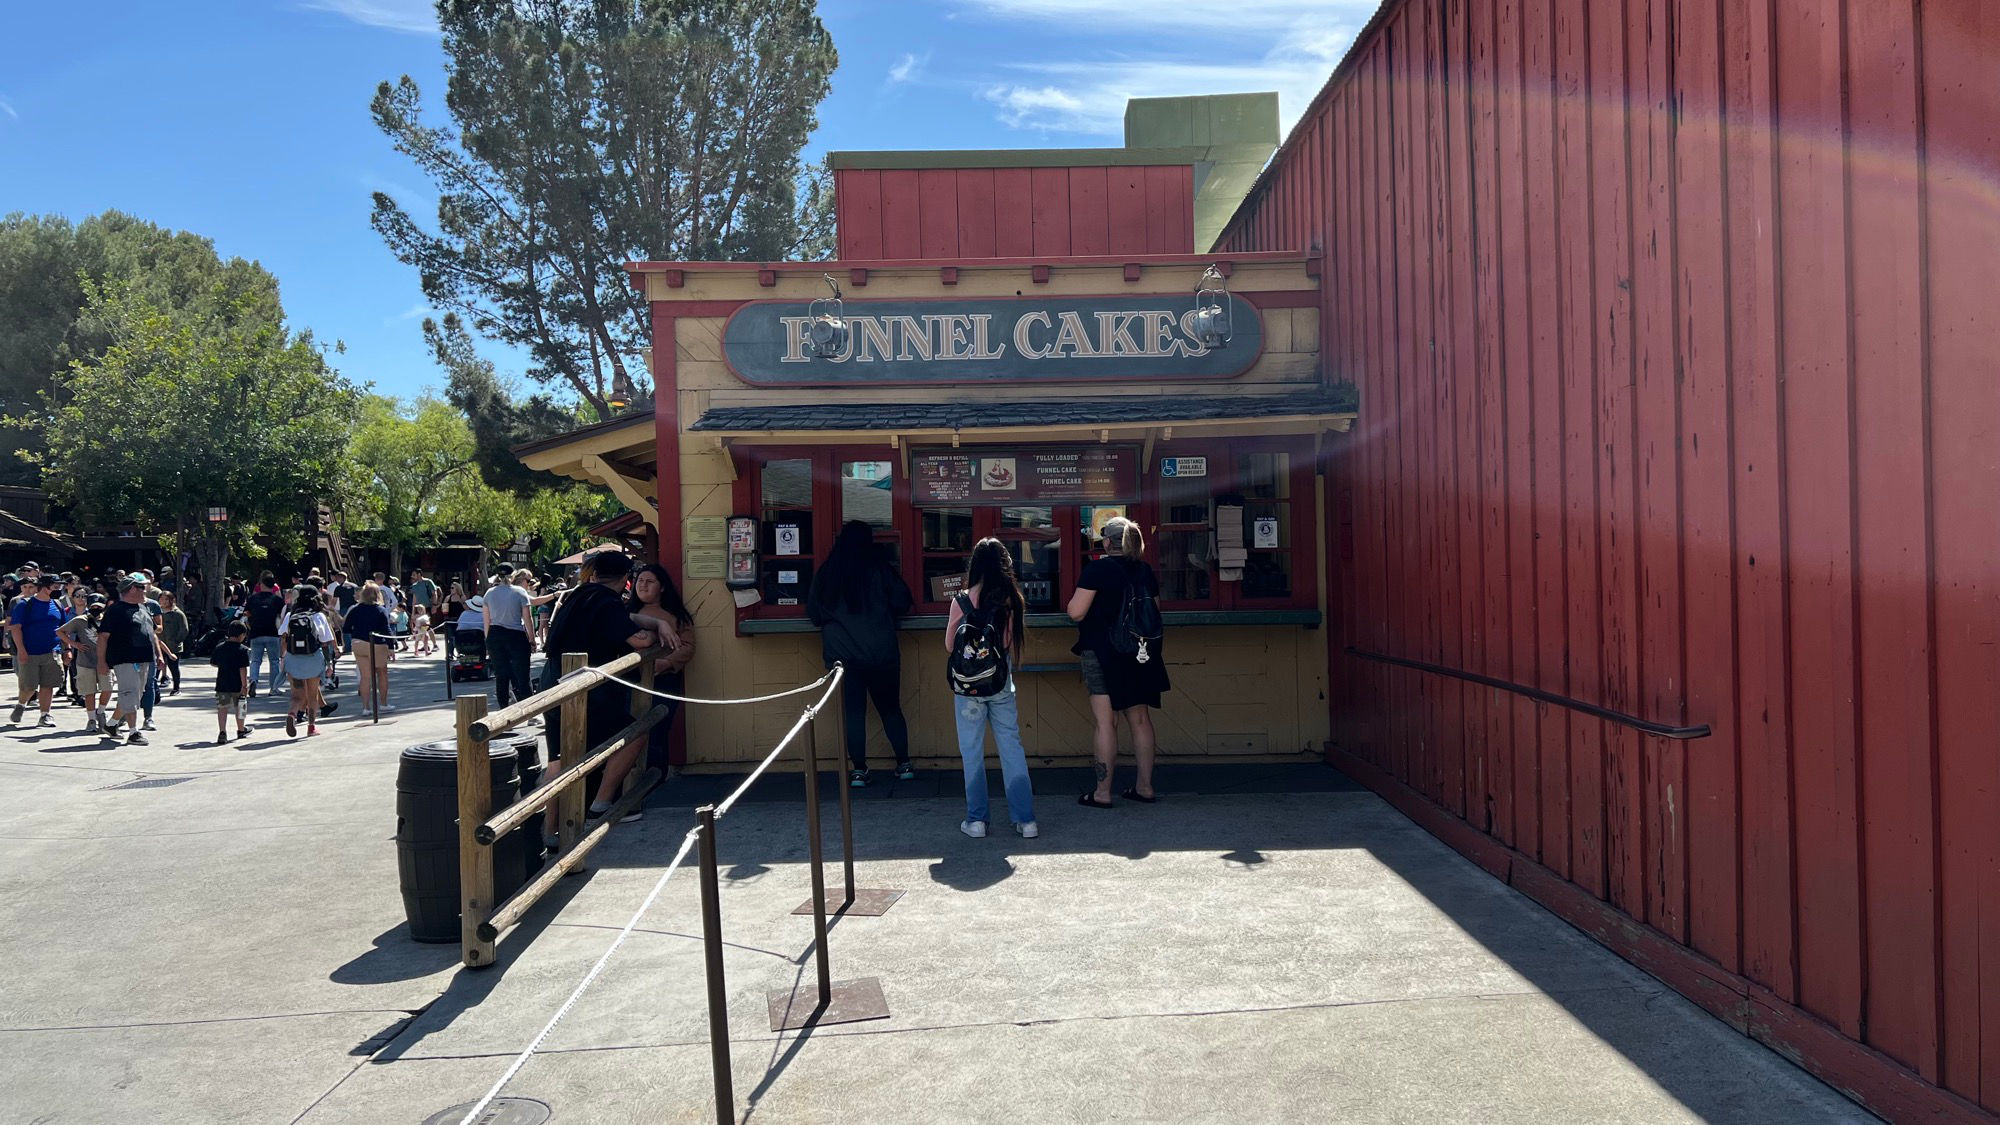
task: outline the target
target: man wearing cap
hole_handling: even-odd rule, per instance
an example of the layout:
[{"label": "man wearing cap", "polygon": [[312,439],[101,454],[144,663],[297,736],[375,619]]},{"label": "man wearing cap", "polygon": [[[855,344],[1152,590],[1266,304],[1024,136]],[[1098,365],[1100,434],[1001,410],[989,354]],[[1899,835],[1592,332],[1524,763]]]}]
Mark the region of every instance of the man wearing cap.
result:
[{"label": "man wearing cap", "polygon": [[120,725],[129,724],[128,744],[145,746],[148,742],[139,728],[141,703],[153,670],[163,656],[153,616],[146,607],[147,581],[139,575],[129,575],[118,582],[119,600],[107,606],[101,626],[96,660],[100,677],[108,676],[114,682],[116,697],[113,713],[104,728],[111,738],[118,738]]},{"label": "man wearing cap", "polygon": [[50,713],[55,692],[65,681],[57,632],[67,615],[61,605],[51,600],[51,590],[38,573],[21,575],[22,596],[8,612],[8,630],[16,656],[19,695],[9,721],[20,725],[30,698],[37,699],[40,713],[39,726],[48,727],[56,725]]}]

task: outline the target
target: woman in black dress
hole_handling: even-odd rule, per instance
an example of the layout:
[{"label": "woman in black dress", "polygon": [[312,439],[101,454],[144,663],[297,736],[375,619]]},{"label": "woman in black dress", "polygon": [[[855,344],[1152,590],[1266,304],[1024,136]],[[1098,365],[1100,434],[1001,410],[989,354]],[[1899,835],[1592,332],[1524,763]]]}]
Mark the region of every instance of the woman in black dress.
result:
[{"label": "woman in black dress", "polygon": [[1144,540],[1137,523],[1121,517],[1107,521],[1103,530],[1104,557],[1085,565],[1066,612],[1079,626],[1079,640],[1072,650],[1078,654],[1094,720],[1095,788],[1079,797],[1079,803],[1094,808],[1110,808],[1118,747],[1117,718],[1122,717],[1131,731],[1136,769],[1135,784],[1118,794],[1127,799],[1150,804],[1158,799],[1152,781],[1156,742],[1150,710],[1161,705],[1161,694],[1171,686],[1157,643],[1141,659],[1139,655],[1119,651],[1112,641],[1129,586],[1154,599],[1160,588],[1153,568],[1143,560]]}]

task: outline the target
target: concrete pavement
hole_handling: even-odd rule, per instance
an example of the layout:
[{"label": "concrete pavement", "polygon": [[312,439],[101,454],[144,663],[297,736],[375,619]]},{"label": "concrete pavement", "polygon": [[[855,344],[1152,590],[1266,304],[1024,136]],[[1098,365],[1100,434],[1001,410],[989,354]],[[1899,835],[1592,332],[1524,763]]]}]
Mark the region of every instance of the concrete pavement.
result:
[{"label": "concrete pavement", "polygon": [[[855,806],[860,884],[909,892],[885,917],[836,919],[830,939],[834,978],[879,977],[890,1018],[773,1035],[765,1020],[766,991],[812,982],[811,917],[789,914],[809,890],[797,777],[771,777],[723,822],[720,843],[737,1113],[749,1121],[1839,1122],[1872,1120],[1825,1086],[1709,1017],[1440,845],[1372,796],[1315,767],[1167,767],[1161,806],[1080,809],[1068,772],[1038,773],[1040,839],[962,837],[953,776],[871,788]],[[574,987],[642,899],[718,779],[679,778],[501,944],[498,969],[461,974],[455,948],[408,942],[395,880],[393,789],[398,750],[450,732],[436,661],[396,665],[396,713],[377,726],[338,714],[319,739],[286,741],[272,706],[257,738],[215,748],[205,669],[162,707],[154,746],[115,748],[80,736],[81,714],[59,708],[64,729],[0,729],[0,770],[14,798],[0,817],[0,955],[11,968],[0,991],[0,1122],[414,1122],[482,1093]],[[677,874],[634,935],[507,1092],[548,1102],[558,1122],[713,1121],[695,878]]]}]

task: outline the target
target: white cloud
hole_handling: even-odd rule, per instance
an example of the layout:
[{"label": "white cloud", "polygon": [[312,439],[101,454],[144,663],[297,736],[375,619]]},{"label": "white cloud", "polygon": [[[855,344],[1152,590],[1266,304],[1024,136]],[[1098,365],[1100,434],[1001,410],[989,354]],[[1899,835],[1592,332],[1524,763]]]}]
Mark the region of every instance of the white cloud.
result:
[{"label": "white cloud", "polygon": [[4,112],[12,119],[18,120],[20,115],[8,100],[0,99],[0,112]]},{"label": "white cloud", "polygon": [[1377,0],[1242,0],[1226,8],[1226,18],[1216,19],[1219,8],[1174,2],[1113,0],[959,0],[995,18],[1025,22],[1079,24],[1119,34],[1118,53],[1108,58],[1013,64],[981,90],[1003,122],[1016,128],[1120,136],[1126,102],[1131,98],[1270,91],[1279,93],[1281,126],[1288,132],[1378,5]]},{"label": "white cloud", "polygon": [[432,311],[428,304],[419,302],[400,313],[384,319],[383,324],[389,326],[414,320],[430,315]]},{"label": "white cloud", "polygon": [[436,34],[438,30],[434,0],[300,0],[301,6],[307,9],[330,12],[364,25],[413,34]]},{"label": "white cloud", "polygon": [[892,83],[903,83],[908,82],[919,73],[929,57],[928,52],[922,59],[911,53],[905,53],[888,69],[888,80]]}]

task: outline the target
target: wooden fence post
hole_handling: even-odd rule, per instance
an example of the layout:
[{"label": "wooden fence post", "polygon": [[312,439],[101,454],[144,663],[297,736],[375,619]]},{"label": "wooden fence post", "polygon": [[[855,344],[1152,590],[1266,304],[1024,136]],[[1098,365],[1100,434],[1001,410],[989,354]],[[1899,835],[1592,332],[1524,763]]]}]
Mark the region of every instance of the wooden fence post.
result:
[{"label": "wooden fence post", "polygon": [[456,742],[462,953],[464,964],[471,969],[489,966],[494,962],[494,942],[479,937],[479,926],[487,920],[495,906],[493,850],[478,843],[473,832],[493,813],[490,756],[487,741],[474,737],[469,727],[487,714],[486,697],[481,694],[459,698],[456,703]]},{"label": "wooden fence post", "polygon": [[[588,730],[588,692],[579,692],[563,702],[560,715],[561,744],[565,771],[588,756],[591,748]],[[560,850],[566,852],[572,848],[581,834],[586,815],[588,783],[580,781],[564,790],[558,799]],[[587,665],[588,657],[581,653],[563,653],[561,657],[561,671],[566,677]]]}]

